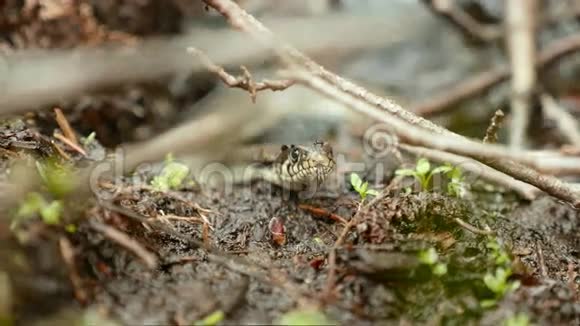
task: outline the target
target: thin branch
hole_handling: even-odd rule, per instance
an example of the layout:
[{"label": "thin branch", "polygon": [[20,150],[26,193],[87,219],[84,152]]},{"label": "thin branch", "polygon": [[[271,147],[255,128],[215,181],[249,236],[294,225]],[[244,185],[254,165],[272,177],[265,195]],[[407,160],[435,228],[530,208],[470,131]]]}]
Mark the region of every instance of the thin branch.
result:
[{"label": "thin branch", "polygon": [[90,221],[90,226],[96,230],[102,233],[108,238],[116,242],[125,248],[132,252],[143,261],[148,268],[152,269],[156,268],[157,264],[157,260],[156,256],[143,247],[140,243],[135,240],[131,238],[126,234],[112,227],[96,221],[92,218]]},{"label": "thin branch", "polygon": [[456,4],[454,0],[423,0],[427,3],[428,7],[445,18],[451,23],[458,28],[465,34],[474,38],[481,42],[488,42],[502,38],[502,28],[499,26],[482,24],[475,19],[469,14],[463,10]]},{"label": "thin branch", "polygon": [[535,45],[535,15],[537,8],[536,0],[506,0],[506,18],[507,36],[506,41],[509,55],[512,74],[511,89],[512,89],[511,102],[511,111],[510,146],[517,148],[525,147],[527,136],[528,126],[530,122],[532,105],[533,91],[536,82],[535,61],[536,52]]},{"label": "thin branch", "polygon": [[86,157],[87,155],[86,151],[81,147],[73,142],[68,138],[57,132],[55,132],[53,136],[61,141],[77,152]]},{"label": "thin branch", "polygon": [[576,118],[564,108],[558,104],[554,98],[547,94],[542,94],[540,97],[543,111],[547,118],[554,120],[561,134],[574,146],[580,146],[580,130]]},{"label": "thin branch", "polygon": [[75,256],[74,249],[70,241],[65,237],[63,236],[59,238],[59,246],[61,254],[66,265],[69,273],[69,277],[73,286],[75,296],[78,301],[82,304],[86,304],[88,299],[88,295],[85,289],[84,289],[82,280],[78,272],[78,269],[75,262]]},{"label": "thin branch", "polygon": [[244,75],[236,77],[226,72],[224,68],[215,64],[209,57],[199,50],[190,46],[186,51],[198,57],[207,68],[211,72],[215,73],[227,86],[234,88],[239,88],[248,91],[253,102],[255,103],[257,92],[268,89],[274,91],[284,90],[293,85],[295,81],[289,80],[264,80],[260,82],[256,82],[254,81],[250,72],[245,66],[241,66],[241,69]]},{"label": "thin branch", "polygon": [[54,108],[54,110],[56,117],[56,121],[60,128],[63,132],[67,139],[73,144],[78,146],[78,141],[74,132],[68,121],[62,112],[60,108]]},{"label": "thin branch", "polygon": [[502,110],[497,110],[491,120],[491,122],[486,131],[486,133],[483,140],[484,143],[491,143],[489,144],[497,143],[498,139],[498,132],[501,127],[503,120],[505,116]]},{"label": "thin branch", "polygon": [[477,228],[474,226],[470,224],[459,218],[455,218],[454,221],[459,225],[465,229],[475,234],[484,235],[491,235],[495,234],[495,232],[491,230],[484,230]]},{"label": "thin branch", "polygon": [[[421,116],[430,116],[446,112],[454,108],[462,101],[483,93],[499,83],[508,79],[511,74],[510,68],[507,64],[485,71],[463,80],[455,86],[431,97],[425,101],[412,106],[409,110]],[[553,64],[563,57],[576,52],[580,49],[580,32],[554,41],[541,51],[536,59],[535,64],[536,68],[546,68]]]}]

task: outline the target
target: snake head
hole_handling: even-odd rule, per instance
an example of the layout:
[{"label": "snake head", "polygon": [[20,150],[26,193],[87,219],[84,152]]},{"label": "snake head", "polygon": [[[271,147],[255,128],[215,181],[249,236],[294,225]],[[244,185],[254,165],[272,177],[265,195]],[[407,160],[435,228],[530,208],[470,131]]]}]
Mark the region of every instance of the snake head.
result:
[{"label": "snake head", "polygon": [[335,166],[333,151],[330,144],[322,141],[315,141],[312,146],[302,146],[298,145],[282,146],[282,151],[279,158],[282,168],[280,172],[287,177],[287,180],[295,184],[307,185],[314,182],[319,185],[323,183],[327,176],[334,170]]}]

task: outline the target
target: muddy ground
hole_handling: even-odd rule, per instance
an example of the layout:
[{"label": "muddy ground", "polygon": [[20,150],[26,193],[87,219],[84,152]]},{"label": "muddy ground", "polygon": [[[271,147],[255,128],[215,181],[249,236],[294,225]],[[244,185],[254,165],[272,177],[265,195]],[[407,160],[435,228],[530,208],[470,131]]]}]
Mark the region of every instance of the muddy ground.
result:
[{"label": "muddy ground", "polygon": [[[99,196],[70,193],[63,196],[64,207],[60,223],[48,224],[38,215],[12,225],[15,212],[24,203],[26,194],[4,208],[0,226],[0,324],[159,324],[190,325],[215,315],[219,324],[269,324],[292,312],[315,311],[324,315],[328,322],[344,324],[549,325],[580,325],[580,212],[546,195],[532,202],[521,201],[513,194],[488,186],[474,185],[466,198],[457,198],[444,191],[407,191],[399,179],[392,177],[397,166],[391,166],[386,178],[376,181],[371,168],[362,176],[372,184],[389,186],[388,191],[361,201],[361,196],[350,186],[312,198],[283,198],[279,189],[259,180],[251,185],[238,185],[227,194],[200,188],[193,182],[166,192],[152,190],[150,185],[158,170],[146,169],[134,175],[101,182],[100,191],[115,192],[108,201],[98,201]],[[205,95],[217,81],[205,76],[201,83],[190,83],[182,93],[171,93],[162,82],[144,85],[124,85],[114,91],[90,94],[77,101],[58,103],[78,136],[86,136],[96,130],[96,139],[85,147],[88,158],[53,137],[58,127],[51,106],[5,121],[0,129],[0,149],[2,182],[10,180],[16,160],[25,158],[30,166],[48,159],[80,169],[121,143],[151,138],[180,121],[179,110]],[[1,12],[2,44],[7,53],[33,47],[62,48],[182,32],[175,21],[204,14],[203,8],[185,1],[144,1],[139,5],[126,1],[78,1],[71,10],[47,21],[38,7],[25,7],[18,1],[7,1]],[[499,269],[512,271],[502,285],[512,287],[500,296],[483,281],[497,273]],[[434,249],[438,256],[429,264],[423,257]],[[43,187],[35,188],[49,199],[55,195]],[[349,171],[341,171],[335,177],[349,181]],[[416,158],[405,158],[412,165]]]}]

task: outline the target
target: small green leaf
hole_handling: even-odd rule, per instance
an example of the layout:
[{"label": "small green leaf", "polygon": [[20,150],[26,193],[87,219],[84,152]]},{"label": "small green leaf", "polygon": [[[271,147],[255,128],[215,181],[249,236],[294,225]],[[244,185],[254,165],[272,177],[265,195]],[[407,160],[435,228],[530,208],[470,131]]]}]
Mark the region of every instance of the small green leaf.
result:
[{"label": "small green leaf", "polygon": [[424,158],[422,158],[417,161],[416,170],[416,172],[422,175],[426,175],[429,172],[430,168],[430,164],[428,160]]},{"label": "small green leaf", "polygon": [[76,233],[77,229],[76,225],[72,224],[67,224],[65,227],[65,231],[69,233]]},{"label": "small green leaf", "polygon": [[222,321],[225,317],[225,313],[221,310],[217,310],[207,316],[203,319],[195,322],[194,325],[207,326],[212,326],[216,325]]},{"label": "small green leaf", "polygon": [[395,175],[400,176],[415,176],[416,174],[417,173],[413,170],[407,169],[399,169],[395,171]]},{"label": "small green leaf", "polygon": [[452,167],[447,165],[442,165],[444,166],[440,166],[432,170],[431,174],[446,173],[452,171],[453,168]]},{"label": "small green leaf", "polygon": [[362,182],[362,180],[359,175],[355,173],[351,173],[350,178],[351,185],[353,186],[358,193]]},{"label": "small green leaf", "polygon": [[360,190],[361,192],[362,193],[366,195],[367,194],[368,186],[368,182],[364,182],[362,185]]},{"label": "small green leaf", "polygon": [[446,274],[448,270],[447,267],[447,265],[442,263],[437,263],[432,270],[433,274],[437,276],[442,276]]},{"label": "small green leaf", "polygon": [[508,318],[504,321],[504,325],[507,326],[529,326],[530,324],[530,319],[528,315],[524,313],[519,313],[514,315],[513,315]]},{"label": "small green leaf", "polygon": [[377,196],[379,195],[379,192],[377,190],[373,189],[369,189],[368,191],[367,189],[367,193],[368,195]]},{"label": "small green leaf", "polygon": [[86,137],[81,139],[82,144],[85,146],[87,146],[93,142],[95,142],[94,141],[96,137],[96,133],[93,131]]},{"label": "small green leaf", "polygon": [[43,221],[47,224],[52,225],[56,225],[60,223],[60,218],[63,210],[63,206],[62,201],[56,200],[51,202],[48,206],[43,207],[40,212]]},{"label": "small green leaf", "polygon": [[493,307],[497,304],[497,300],[495,299],[484,299],[486,300],[481,300],[480,305],[481,307],[485,309]]},{"label": "small green leaf", "polygon": [[18,210],[17,215],[19,217],[28,218],[26,217],[31,217],[36,214],[40,211],[42,207],[46,205],[46,202],[40,193],[32,192],[27,194],[25,200],[21,204]]},{"label": "small green leaf", "polygon": [[289,325],[293,326],[304,325],[337,325],[331,321],[321,312],[317,310],[295,310],[287,313],[281,316],[274,324],[281,325]]},{"label": "small green leaf", "polygon": [[419,261],[424,264],[429,265],[434,265],[438,260],[438,255],[435,249],[431,247],[427,250],[423,250],[419,252],[418,257]]}]

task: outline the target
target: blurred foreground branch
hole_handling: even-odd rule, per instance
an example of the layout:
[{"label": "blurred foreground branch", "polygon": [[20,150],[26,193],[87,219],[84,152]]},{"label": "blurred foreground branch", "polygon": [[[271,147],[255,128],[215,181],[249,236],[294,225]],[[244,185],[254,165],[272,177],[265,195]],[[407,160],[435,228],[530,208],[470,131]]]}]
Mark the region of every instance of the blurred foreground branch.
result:
[{"label": "blurred foreground branch", "polygon": [[[0,57],[0,115],[14,114],[36,109],[43,105],[53,105],[63,100],[72,99],[88,91],[129,82],[153,81],[176,73],[205,71],[207,67],[200,61],[192,61],[190,55],[184,50],[191,45],[205,52],[217,64],[221,66],[261,63],[272,54],[268,48],[229,29],[204,29],[196,28],[195,31],[181,37],[151,39],[145,40],[134,46],[92,48],[54,51],[27,50],[17,51],[13,55]],[[293,41],[298,47],[311,54],[320,54],[331,48],[335,51],[348,51],[363,48],[383,47],[409,37],[414,31],[408,28],[401,28],[402,22],[411,17],[400,17],[401,20],[386,20],[382,17],[355,17],[336,14],[323,17],[282,19],[277,18],[270,21],[276,32]]]}]

